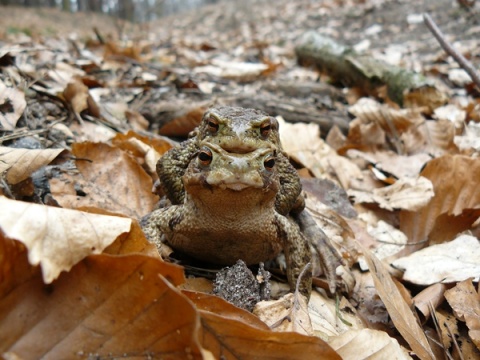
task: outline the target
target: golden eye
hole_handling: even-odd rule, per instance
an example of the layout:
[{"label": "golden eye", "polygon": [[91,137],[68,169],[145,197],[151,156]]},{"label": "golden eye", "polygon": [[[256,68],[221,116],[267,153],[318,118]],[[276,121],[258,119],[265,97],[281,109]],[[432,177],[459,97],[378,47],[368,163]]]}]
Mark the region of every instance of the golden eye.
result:
[{"label": "golden eye", "polygon": [[263,138],[264,136],[265,138],[269,136],[271,131],[272,127],[270,119],[268,119],[268,120],[262,123],[260,127],[260,132]]},{"label": "golden eye", "polygon": [[201,164],[205,166],[209,165],[211,163],[212,159],[212,154],[211,150],[207,147],[202,147],[198,155],[198,158]]},{"label": "golden eye", "polygon": [[275,164],[275,158],[272,156],[268,156],[264,161],[264,167],[268,170],[272,170]]},{"label": "golden eye", "polygon": [[207,121],[208,131],[213,134],[214,134],[218,131],[219,127],[219,125],[218,121],[215,117],[211,116],[210,116]]}]

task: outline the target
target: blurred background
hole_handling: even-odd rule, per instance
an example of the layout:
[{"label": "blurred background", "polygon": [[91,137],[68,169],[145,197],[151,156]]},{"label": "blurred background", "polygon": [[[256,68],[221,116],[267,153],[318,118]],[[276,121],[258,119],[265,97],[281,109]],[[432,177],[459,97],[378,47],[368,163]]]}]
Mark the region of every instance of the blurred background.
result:
[{"label": "blurred background", "polygon": [[159,17],[171,14],[183,10],[189,10],[197,8],[203,5],[210,4],[218,2],[218,0],[0,0],[0,5],[8,6],[39,7],[57,8],[68,12],[89,11],[99,13],[103,13],[134,22],[143,22],[157,19]]}]

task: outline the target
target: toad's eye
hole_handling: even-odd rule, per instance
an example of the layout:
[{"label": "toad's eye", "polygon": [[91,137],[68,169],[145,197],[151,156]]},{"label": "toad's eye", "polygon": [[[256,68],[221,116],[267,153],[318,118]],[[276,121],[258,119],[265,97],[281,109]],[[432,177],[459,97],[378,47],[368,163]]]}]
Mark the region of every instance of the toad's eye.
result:
[{"label": "toad's eye", "polygon": [[272,170],[275,164],[275,158],[272,156],[268,156],[264,161],[264,167],[268,170]]},{"label": "toad's eye", "polygon": [[208,131],[213,134],[214,134],[218,131],[219,127],[219,124],[217,119],[212,116],[210,116],[207,121]]},{"label": "toad's eye", "polygon": [[198,155],[198,158],[201,164],[205,166],[210,164],[212,160],[212,154],[211,150],[207,147],[203,147],[200,151]]},{"label": "toad's eye", "polygon": [[262,137],[266,137],[265,138],[269,136],[272,128],[270,120],[266,120],[268,121],[263,122],[260,127],[260,130]]}]

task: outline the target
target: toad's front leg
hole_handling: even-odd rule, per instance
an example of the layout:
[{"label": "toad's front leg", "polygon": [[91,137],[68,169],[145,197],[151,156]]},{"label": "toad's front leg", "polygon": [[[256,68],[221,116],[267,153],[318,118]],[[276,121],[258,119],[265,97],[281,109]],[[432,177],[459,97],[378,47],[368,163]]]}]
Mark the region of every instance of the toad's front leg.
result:
[{"label": "toad's front leg", "polygon": [[[277,225],[277,232],[283,243],[283,249],[285,255],[288,281],[292,292],[296,290],[297,285],[297,281],[301,273],[311,260],[311,251],[306,239],[302,234],[297,224],[292,220],[290,218],[279,215],[276,217]],[[300,281],[298,290],[309,299],[312,288],[312,271],[310,266],[304,273]]]}]

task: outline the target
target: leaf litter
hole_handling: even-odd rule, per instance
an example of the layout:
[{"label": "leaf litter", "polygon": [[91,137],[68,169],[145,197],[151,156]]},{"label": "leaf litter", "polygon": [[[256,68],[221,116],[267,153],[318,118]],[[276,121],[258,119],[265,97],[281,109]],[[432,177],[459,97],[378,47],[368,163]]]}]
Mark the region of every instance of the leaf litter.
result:
[{"label": "leaf litter", "polygon": [[[454,62],[449,60],[415,17],[426,11],[451,30],[460,51],[474,53],[478,46],[478,28],[461,29],[461,22],[450,23],[460,4],[442,0],[434,11],[412,1],[404,2],[391,12],[386,1],[279,2],[284,18],[256,2],[250,9],[220,4],[190,14],[166,18],[147,35],[132,27],[126,32],[135,42],[114,36],[104,42],[97,36],[84,41],[77,37],[17,34],[0,33],[0,172],[2,176],[0,188],[0,350],[3,356],[61,358],[124,355],[171,358],[235,358],[257,356],[263,358],[422,358],[474,358],[479,356],[478,259],[480,200],[476,181],[479,177],[479,94]],[[197,125],[204,110],[214,104],[251,106],[279,116],[283,147],[302,175],[309,209],[334,244],[352,275],[351,292],[334,301],[321,290],[313,294],[307,307],[291,294],[281,298],[281,286],[275,303],[256,310],[257,317],[201,291],[208,280],[185,282],[183,268],[163,261],[154,246],[146,241],[137,221],[155,207],[158,200],[155,165],[159,157]],[[447,104],[427,91],[418,91],[404,98],[404,106],[392,102],[384,87],[339,89],[324,83],[329,74],[295,64],[294,43],[316,23],[319,32],[368,53],[377,59],[430,76],[436,93],[448,94]],[[409,24],[404,32],[397,16],[400,10]],[[467,25],[472,21],[467,11],[459,14]],[[376,24],[383,17],[391,20]],[[292,334],[298,330],[309,335]]]}]

